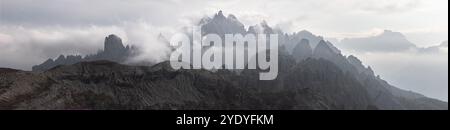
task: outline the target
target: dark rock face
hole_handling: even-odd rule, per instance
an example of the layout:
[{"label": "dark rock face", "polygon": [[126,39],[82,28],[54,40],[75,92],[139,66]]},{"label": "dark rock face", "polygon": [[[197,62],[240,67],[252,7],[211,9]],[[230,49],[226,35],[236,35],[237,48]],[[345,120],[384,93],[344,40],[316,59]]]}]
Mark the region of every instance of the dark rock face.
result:
[{"label": "dark rock face", "polygon": [[293,50],[297,45],[300,41],[304,39],[309,41],[308,42],[309,44],[311,49],[315,49],[315,48],[319,42],[323,40],[323,39],[324,38],[313,35],[311,32],[305,30],[298,32],[297,32],[293,34],[288,34],[282,35],[282,37],[280,39],[281,43],[285,45],[288,51],[288,52],[292,54],[294,50]]},{"label": "dark rock face", "polygon": [[126,52],[127,50],[124,46],[121,39],[115,35],[109,35],[109,36],[105,38],[104,48],[104,52],[105,54],[114,55],[120,55],[122,53]]},{"label": "dark rock face", "polygon": [[60,55],[56,60],[50,59],[39,65],[33,66],[32,70],[35,71],[45,71],[59,65],[69,65],[84,61],[106,60],[120,63],[123,62],[135,52],[135,50],[132,46],[131,49],[128,45],[126,48],[123,44],[121,39],[117,36],[112,34],[105,38],[104,46],[104,50],[97,53],[98,54],[92,55],[87,55],[87,56],[83,58],[82,56],[76,55],[77,56],[70,55],[68,56]]},{"label": "dark rock face", "polygon": [[244,25],[239,21],[238,21],[234,15],[229,15],[231,16],[225,17],[222,12],[223,11],[219,11],[212,19],[208,18],[203,18],[202,22],[200,23],[204,23],[201,28],[202,34],[202,35],[211,34],[217,34],[223,38],[224,38],[225,34],[237,34],[235,33],[241,34],[245,34],[246,32]]}]

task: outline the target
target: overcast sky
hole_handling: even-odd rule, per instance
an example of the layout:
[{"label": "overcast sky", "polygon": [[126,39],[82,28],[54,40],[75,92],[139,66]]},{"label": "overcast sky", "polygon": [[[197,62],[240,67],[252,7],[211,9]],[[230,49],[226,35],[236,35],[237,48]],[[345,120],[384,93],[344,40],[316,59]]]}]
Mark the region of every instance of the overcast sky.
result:
[{"label": "overcast sky", "polygon": [[341,38],[346,37],[355,37],[363,35],[372,35],[382,30],[387,29],[405,33],[412,41],[420,46],[426,46],[439,43],[447,39],[448,29],[448,0],[275,0],[161,0],[49,0],[1,0],[1,19],[2,25],[30,26],[50,26],[71,27],[102,26],[113,26],[127,22],[144,21],[154,26],[164,26],[171,27],[184,25],[199,17],[212,14],[220,10],[237,15],[245,24],[255,24],[265,18],[272,25],[277,25],[286,31],[298,31],[304,29],[329,37]]},{"label": "overcast sky", "polygon": [[[199,19],[205,16],[210,16],[222,9],[225,14],[234,14],[247,26],[259,23],[264,19],[272,26],[280,28],[287,32],[294,32],[304,30],[309,30],[315,34],[330,38],[340,39],[358,37],[369,37],[378,34],[386,29],[402,33],[411,41],[420,47],[424,47],[436,45],[448,39],[448,0],[0,0],[0,67],[30,70],[32,65],[38,64],[49,58],[54,58],[61,54],[87,54],[94,53],[101,48],[105,36],[114,33],[123,38],[126,43],[145,46],[147,51],[152,53],[147,56],[151,60],[158,60],[159,54],[165,50],[160,48],[153,38],[161,32],[166,33],[173,32],[182,27],[191,25]],[[377,63],[381,66],[389,62],[373,59],[385,56],[379,55],[375,56],[362,52],[358,52],[368,63],[375,64],[375,69],[379,68],[381,72],[392,72],[386,67],[376,67]],[[448,98],[448,79],[447,81],[447,92],[438,97]],[[402,82],[393,78],[387,80],[395,83]],[[448,69],[448,61],[444,59],[444,67]],[[448,51],[444,57],[448,59]]]}]

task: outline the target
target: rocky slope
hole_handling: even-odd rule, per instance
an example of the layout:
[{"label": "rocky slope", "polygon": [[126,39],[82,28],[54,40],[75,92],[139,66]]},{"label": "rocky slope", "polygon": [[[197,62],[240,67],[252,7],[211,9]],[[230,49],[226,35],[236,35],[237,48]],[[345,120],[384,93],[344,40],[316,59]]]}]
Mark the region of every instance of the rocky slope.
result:
[{"label": "rocky slope", "polygon": [[[139,109],[166,109],[170,110],[181,109],[239,109],[290,110],[317,109],[321,110],[336,109],[374,109],[387,108],[376,102],[384,102],[382,98],[375,102],[370,96],[369,90],[357,81],[355,77],[342,71],[332,63],[325,60],[308,59],[298,63],[290,62],[286,59],[283,64],[290,68],[282,69],[281,75],[274,81],[260,81],[256,72],[252,70],[245,70],[239,75],[231,71],[221,70],[217,72],[212,72],[204,70],[172,70],[167,61],[151,67],[133,66],[128,66],[106,61],[84,62],[71,65],[59,66],[50,70],[40,73],[6,69],[0,69],[0,109]],[[448,109],[448,104],[440,101],[419,96],[413,99],[398,97],[391,97],[401,105],[388,109]],[[382,93],[386,95],[392,95],[392,93]]]}]

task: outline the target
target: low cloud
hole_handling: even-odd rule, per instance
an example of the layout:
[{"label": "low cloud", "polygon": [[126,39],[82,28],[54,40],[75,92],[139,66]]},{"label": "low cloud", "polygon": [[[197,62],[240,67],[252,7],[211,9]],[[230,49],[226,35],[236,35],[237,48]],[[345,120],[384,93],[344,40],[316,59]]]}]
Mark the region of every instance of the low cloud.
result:
[{"label": "low cloud", "polygon": [[[346,37],[366,37],[371,36],[382,29],[391,29],[405,33],[407,39],[421,47],[427,47],[444,40],[448,40],[448,0],[276,0],[188,0],[133,0],[38,0],[0,0],[0,67],[30,70],[32,65],[38,64],[49,58],[54,58],[61,54],[92,54],[103,48],[104,37],[110,34],[115,34],[121,37],[126,44],[136,45],[143,53],[132,60],[158,61],[163,59],[167,48],[156,39],[160,32],[169,38],[170,34],[180,27],[193,25],[199,19],[207,15],[212,15],[221,9],[227,14],[232,13],[246,25],[254,25],[265,19],[271,26],[275,26],[287,32],[296,32],[302,30],[307,30],[326,37],[332,37],[337,41]],[[441,70],[448,70],[448,49],[440,49],[447,53],[433,54],[419,54],[418,49],[398,51],[368,51],[347,47],[339,47],[345,52],[351,48],[357,51],[351,52],[360,57],[367,65],[371,65],[381,76],[399,87],[424,93],[429,96],[443,99],[448,89],[448,80],[442,80],[442,76],[448,78],[448,74]],[[380,50],[386,50],[393,47],[386,43]],[[407,84],[424,80],[421,84]],[[445,87],[441,89],[432,87]]]},{"label": "low cloud", "polygon": [[2,51],[0,51],[0,66],[3,67],[13,68],[26,70],[30,70],[33,65],[39,64],[49,58],[55,58],[60,55],[83,55],[94,54],[103,49],[104,38],[110,34],[115,34],[122,38],[125,45],[134,45],[141,51],[140,55],[133,60],[143,60],[155,62],[162,60],[169,49],[167,46],[157,40],[157,36],[161,33],[170,33],[170,28],[158,28],[152,25],[142,21],[137,22],[129,22],[114,26],[99,26],[77,27],[60,27],[56,26],[44,27],[5,26],[0,26],[0,46]]},{"label": "low cloud", "polygon": [[388,0],[378,0],[376,1],[360,1],[355,5],[363,11],[367,12],[371,12],[375,13],[384,14],[401,13],[406,11],[410,11],[419,8],[422,1],[418,0],[394,0],[396,1]]}]

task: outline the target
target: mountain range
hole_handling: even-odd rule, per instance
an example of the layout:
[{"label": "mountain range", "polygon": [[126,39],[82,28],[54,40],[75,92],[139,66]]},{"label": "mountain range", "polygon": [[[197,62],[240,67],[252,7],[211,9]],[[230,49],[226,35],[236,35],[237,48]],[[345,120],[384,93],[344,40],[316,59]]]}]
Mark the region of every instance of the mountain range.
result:
[{"label": "mountain range", "polygon": [[302,31],[291,34],[272,28],[264,21],[259,24],[247,28],[233,15],[225,17],[221,11],[211,17],[202,18],[199,23],[202,27],[203,35],[214,33],[224,36],[224,34],[233,33],[245,34],[249,33],[260,34],[279,34],[279,74],[276,80],[262,81],[258,79],[258,70],[242,70],[238,71],[226,70],[211,71],[207,70],[173,70],[167,61],[151,66],[139,66],[120,64],[132,55],[133,47],[124,47],[120,39],[114,35],[108,36],[105,40],[105,50],[96,55],[83,57],[79,56],[62,56],[55,60],[50,60],[32,68],[37,71],[30,72],[10,69],[0,69],[0,109],[132,109],[203,110],[208,109],[243,110],[356,110],[419,110],[424,109],[441,110],[448,110],[448,103],[434,99],[429,98],[417,93],[396,88],[375,74],[371,67],[366,67],[356,56],[345,56],[330,42],[307,31]]},{"label": "mountain range", "polygon": [[417,46],[407,40],[406,36],[398,32],[396,32],[389,30],[385,30],[380,34],[372,37],[356,38],[347,38],[340,41],[339,46],[342,48],[350,48],[354,50],[370,52],[374,52],[381,51],[388,52],[403,51],[415,48]]},{"label": "mountain range", "polygon": [[51,59],[49,59],[41,64],[40,65],[36,65],[32,67],[32,71],[44,71],[50,69],[59,65],[69,65],[85,61],[89,61],[106,60],[121,63],[121,62],[125,62],[129,57],[131,57],[137,53],[136,48],[132,46],[127,46],[125,47],[122,42],[121,38],[113,34],[111,34],[105,38],[104,45],[104,50],[100,51],[96,54],[83,57],[79,55],[71,55],[67,56],[61,55],[56,59],[55,60]]}]

